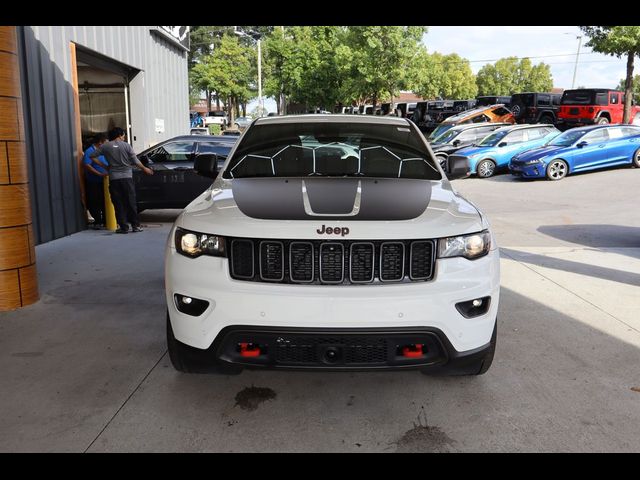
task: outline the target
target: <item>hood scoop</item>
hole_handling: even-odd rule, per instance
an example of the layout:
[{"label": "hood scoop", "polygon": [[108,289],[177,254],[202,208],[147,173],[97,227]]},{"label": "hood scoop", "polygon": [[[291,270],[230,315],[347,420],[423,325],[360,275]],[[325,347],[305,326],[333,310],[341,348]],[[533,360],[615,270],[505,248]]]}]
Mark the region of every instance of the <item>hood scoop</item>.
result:
[{"label": "hood scoop", "polygon": [[256,178],[236,179],[232,180],[232,190],[235,202],[242,213],[253,218],[275,220],[303,220],[326,219],[365,220],[408,220],[420,216],[428,207],[431,197],[431,184],[428,180],[372,178]]}]

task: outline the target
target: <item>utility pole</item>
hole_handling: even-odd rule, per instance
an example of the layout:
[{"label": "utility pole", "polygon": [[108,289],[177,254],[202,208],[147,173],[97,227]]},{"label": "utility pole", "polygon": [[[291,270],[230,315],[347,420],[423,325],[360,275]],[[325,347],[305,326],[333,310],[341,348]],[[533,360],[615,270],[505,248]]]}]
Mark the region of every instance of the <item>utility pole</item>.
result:
[{"label": "utility pole", "polygon": [[576,56],[575,66],[574,69],[572,85],[572,89],[575,88],[575,84],[577,71],[579,56],[581,46],[582,36],[575,37],[579,40],[578,44],[578,48]]}]

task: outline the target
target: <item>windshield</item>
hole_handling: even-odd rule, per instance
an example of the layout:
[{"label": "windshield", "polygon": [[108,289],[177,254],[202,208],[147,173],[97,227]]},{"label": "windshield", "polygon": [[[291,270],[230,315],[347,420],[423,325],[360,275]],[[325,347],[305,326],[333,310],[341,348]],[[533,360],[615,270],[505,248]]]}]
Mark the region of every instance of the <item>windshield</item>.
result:
[{"label": "windshield", "polygon": [[280,124],[256,124],[246,133],[223,174],[223,178],[334,176],[345,177],[407,178],[433,180],[440,180],[441,176],[421,136],[407,126],[380,124],[342,123],[317,123],[300,122]]},{"label": "windshield", "polygon": [[590,130],[582,129],[571,129],[561,134],[548,143],[548,145],[553,146],[569,146],[576,142],[580,138]]},{"label": "windshield", "polygon": [[445,144],[450,143],[454,140],[454,138],[458,136],[460,132],[460,130],[449,129],[434,139],[431,143],[435,145]]},{"label": "windshield", "polygon": [[455,126],[455,125],[451,123],[447,124],[442,123],[444,124],[440,124],[429,136],[428,139],[431,141],[435,139],[441,135]]},{"label": "windshield", "polygon": [[509,132],[505,130],[501,131],[497,131],[485,137],[477,146],[494,146],[498,144],[502,138],[504,138]]}]

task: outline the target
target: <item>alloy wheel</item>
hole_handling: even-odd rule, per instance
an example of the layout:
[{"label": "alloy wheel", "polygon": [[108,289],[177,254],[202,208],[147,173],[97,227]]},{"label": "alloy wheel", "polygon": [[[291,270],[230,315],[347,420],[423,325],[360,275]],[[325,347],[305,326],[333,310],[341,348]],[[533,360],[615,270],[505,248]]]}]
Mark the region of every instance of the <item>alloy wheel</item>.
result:
[{"label": "alloy wheel", "polygon": [[548,168],[548,177],[553,180],[559,180],[563,178],[567,175],[567,170],[568,170],[567,166],[564,161],[559,160],[551,162]]},{"label": "alloy wheel", "polygon": [[495,171],[495,165],[492,161],[488,160],[484,160],[478,164],[477,171],[479,176],[483,178],[489,177],[493,175]]}]

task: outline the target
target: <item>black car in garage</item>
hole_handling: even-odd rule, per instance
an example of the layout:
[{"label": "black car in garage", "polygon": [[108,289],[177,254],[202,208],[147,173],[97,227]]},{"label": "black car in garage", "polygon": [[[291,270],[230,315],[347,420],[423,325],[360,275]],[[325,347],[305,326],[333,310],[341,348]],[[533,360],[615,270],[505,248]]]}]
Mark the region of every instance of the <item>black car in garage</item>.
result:
[{"label": "black car in garage", "polygon": [[134,170],[134,181],[136,193],[138,212],[148,209],[163,208],[183,208],[210,186],[213,181],[209,178],[200,176],[193,170],[194,162],[197,156],[206,155],[217,155],[219,168],[223,165],[231,149],[240,137],[234,136],[186,135],[172,138],[162,142],[140,153],[138,157],[143,164],[154,170],[154,175],[148,177],[138,170]]}]

